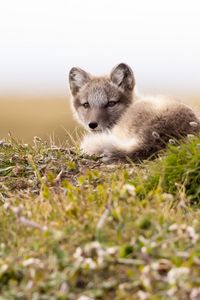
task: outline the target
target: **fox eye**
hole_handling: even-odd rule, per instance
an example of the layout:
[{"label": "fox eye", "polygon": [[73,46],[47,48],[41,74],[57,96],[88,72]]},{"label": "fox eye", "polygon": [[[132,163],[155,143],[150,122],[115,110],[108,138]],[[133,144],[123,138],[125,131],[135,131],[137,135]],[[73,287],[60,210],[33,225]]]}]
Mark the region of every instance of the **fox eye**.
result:
[{"label": "fox eye", "polygon": [[113,101],[109,101],[106,106],[107,107],[111,107],[115,106],[117,102]]},{"label": "fox eye", "polygon": [[87,102],[83,103],[82,105],[85,109],[89,108],[89,103]]}]

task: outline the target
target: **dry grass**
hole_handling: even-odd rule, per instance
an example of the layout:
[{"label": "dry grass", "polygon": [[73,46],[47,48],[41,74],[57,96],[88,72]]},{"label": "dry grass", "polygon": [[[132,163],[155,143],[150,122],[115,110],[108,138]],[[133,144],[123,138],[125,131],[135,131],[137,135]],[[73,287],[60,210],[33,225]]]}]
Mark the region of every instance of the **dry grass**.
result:
[{"label": "dry grass", "polygon": [[69,104],[69,100],[67,96],[65,97],[45,98],[41,98],[37,97],[32,99],[8,97],[0,97],[0,120],[1,124],[0,129],[0,138],[6,137],[9,131],[15,136],[21,139],[25,142],[31,143],[34,136],[39,136],[42,138],[49,140],[49,136],[54,137],[58,143],[59,139],[63,143],[68,137],[65,129],[70,132],[73,133],[73,132],[77,126],[73,120],[70,109]]}]

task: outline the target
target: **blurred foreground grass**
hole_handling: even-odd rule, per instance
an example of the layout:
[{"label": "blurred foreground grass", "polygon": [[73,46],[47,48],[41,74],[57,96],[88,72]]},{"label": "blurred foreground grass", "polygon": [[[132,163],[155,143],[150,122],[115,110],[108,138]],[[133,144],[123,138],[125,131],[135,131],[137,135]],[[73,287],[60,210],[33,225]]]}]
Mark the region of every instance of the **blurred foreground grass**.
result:
[{"label": "blurred foreground grass", "polygon": [[129,163],[105,165],[98,159],[81,156],[78,149],[60,147],[49,145],[38,138],[34,138],[34,145],[21,144],[12,138],[2,141],[0,145],[0,286],[0,300],[15,299],[52,299],[84,300],[101,299],[129,300],[140,299],[178,299],[182,300],[200,299],[200,196],[200,137],[189,140],[179,146],[172,146],[157,159],[151,162],[145,162],[140,165]]}]

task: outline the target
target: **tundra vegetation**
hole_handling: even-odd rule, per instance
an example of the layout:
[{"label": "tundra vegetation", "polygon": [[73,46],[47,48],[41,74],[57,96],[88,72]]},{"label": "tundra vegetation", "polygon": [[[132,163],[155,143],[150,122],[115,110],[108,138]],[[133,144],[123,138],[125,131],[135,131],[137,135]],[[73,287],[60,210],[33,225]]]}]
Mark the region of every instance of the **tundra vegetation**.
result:
[{"label": "tundra vegetation", "polygon": [[130,162],[105,164],[100,158],[82,156],[77,147],[68,148],[47,143],[36,137],[33,145],[23,144],[11,137],[0,141],[0,300],[24,299],[73,300],[111,299],[120,300],[145,299],[200,299],[200,164],[200,137],[190,137],[187,141],[168,146],[167,150],[162,152],[157,159],[136,164]]}]

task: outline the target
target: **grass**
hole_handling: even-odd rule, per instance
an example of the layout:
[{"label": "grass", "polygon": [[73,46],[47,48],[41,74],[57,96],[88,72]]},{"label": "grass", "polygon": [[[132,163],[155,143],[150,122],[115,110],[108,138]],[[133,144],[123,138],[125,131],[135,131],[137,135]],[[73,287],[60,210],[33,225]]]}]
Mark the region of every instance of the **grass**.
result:
[{"label": "grass", "polygon": [[136,165],[131,163],[106,165],[96,158],[92,159],[82,156],[76,148],[64,148],[50,145],[35,137],[33,146],[21,143],[11,137],[0,142],[0,295],[0,300],[21,299],[59,299],[80,300],[103,299],[129,300],[136,299],[200,299],[200,293],[200,214],[199,209],[200,201],[200,137],[190,139],[178,146],[171,145],[157,160]]}]

